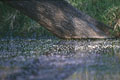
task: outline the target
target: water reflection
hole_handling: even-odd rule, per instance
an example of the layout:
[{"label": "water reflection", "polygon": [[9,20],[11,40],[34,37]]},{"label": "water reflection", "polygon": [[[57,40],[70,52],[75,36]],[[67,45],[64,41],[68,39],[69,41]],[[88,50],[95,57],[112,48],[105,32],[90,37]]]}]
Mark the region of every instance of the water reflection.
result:
[{"label": "water reflection", "polygon": [[0,80],[120,80],[120,53],[120,44],[119,40],[73,40],[65,41],[67,40],[47,39],[42,39],[40,40],[0,40]]}]

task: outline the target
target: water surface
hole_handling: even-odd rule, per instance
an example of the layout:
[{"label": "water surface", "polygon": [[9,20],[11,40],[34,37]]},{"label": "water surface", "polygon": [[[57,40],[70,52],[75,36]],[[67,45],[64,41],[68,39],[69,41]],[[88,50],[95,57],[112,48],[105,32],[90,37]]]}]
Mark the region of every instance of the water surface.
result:
[{"label": "water surface", "polygon": [[31,39],[11,40],[1,39],[0,42],[0,80],[120,80],[120,41],[118,40],[114,40],[110,39],[106,40],[68,40],[48,39],[43,39],[37,40]]}]

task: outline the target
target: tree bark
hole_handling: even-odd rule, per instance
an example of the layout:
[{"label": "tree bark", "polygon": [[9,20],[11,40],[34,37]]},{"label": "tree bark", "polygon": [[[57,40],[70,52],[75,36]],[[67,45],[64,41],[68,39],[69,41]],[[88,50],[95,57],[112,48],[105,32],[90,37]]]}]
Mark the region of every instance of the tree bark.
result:
[{"label": "tree bark", "polygon": [[72,6],[67,2],[63,0],[37,0],[15,1],[5,0],[2,2],[6,3],[14,8],[15,8],[39,23],[41,25],[57,36],[61,38],[70,39],[89,38],[110,38],[109,30],[111,29],[111,28],[100,22],[85,14],[78,10]]}]

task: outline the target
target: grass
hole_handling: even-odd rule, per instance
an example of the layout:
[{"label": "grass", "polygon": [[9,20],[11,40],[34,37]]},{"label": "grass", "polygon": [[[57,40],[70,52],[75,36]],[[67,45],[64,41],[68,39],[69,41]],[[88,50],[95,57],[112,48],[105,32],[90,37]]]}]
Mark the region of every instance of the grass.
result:
[{"label": "grass", "polygon": [[[18,11],[5,5],[1,2],[0,3],[0,37],[10,36],[15,37],[19,36],[20,37],[31,37],[48,36],[54,36],[51,33],[42,27],[37,23],[28,17],[24,15]],[[112,27],[116,24],[117,20],[120,19],[120,0],[69,0],[70,3],[77,8],[82,11],[93,17],[98,20],[103,22],[108,25]],[[113,32],[114,34],[114,31]]]},{"label": "grass", "polygon": [[52,36],[51,32],[50,34],[46,29],[43,28],[45,27],[41,27],[40,24],[39,24],[33,20],[23,14],[16,10],[6,5],[1,2],[0,3],[0,12],[1,10],[0,15],[0,35],[1,39],[3,37],[7,37],[5,36],[9,37],[13,36],[11,37],[36,37],[34,38],[41,36]]},{"label": "grass", "polygon": [[103,23],[107,24],[111,26],[114,26],[116,22],[120,17],[120,0],[70,0],[70,3],[77,8],[93,17],[100,21],[105,22]]},{"label": "grass", "polygon": [[[69,0],[72,5],[79,9],[87,14],[88,14],[94,18],[112,27],[114,27],[118,20],[119,18],[120,20],[120,0]],[[118,29],[114,31],[115,30],[111,31],[111,35],[114,35],[120,37],[120,30],[118,27]]]}]

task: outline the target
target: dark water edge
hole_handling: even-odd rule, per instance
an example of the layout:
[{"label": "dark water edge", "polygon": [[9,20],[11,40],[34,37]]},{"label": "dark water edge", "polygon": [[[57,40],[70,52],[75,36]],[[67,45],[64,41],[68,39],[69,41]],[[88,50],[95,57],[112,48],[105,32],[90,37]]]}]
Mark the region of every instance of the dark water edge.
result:
[{"label": "dark water edge", "polygon": [[59,39],[55,36],[49,35],[51,36],[46,35],[42,36],[44,35],[40,36],[32,35],[34,36],[24,36],[26,37],[22,36],[21,37],[19,36],[14,37],[16,36],[8,36],[0,37],[0,40],[28,40],[29,39],[34,40],[47,39]]},{"label": "dark water edge", "polygon": [[89,39],[73,40],[65,40],[50,38],[49,39],[45,38],[40,38],[42,39],[1,39],[0,42],[0,80],[120,80],[120,39],[113,39],[93,40]]}]

